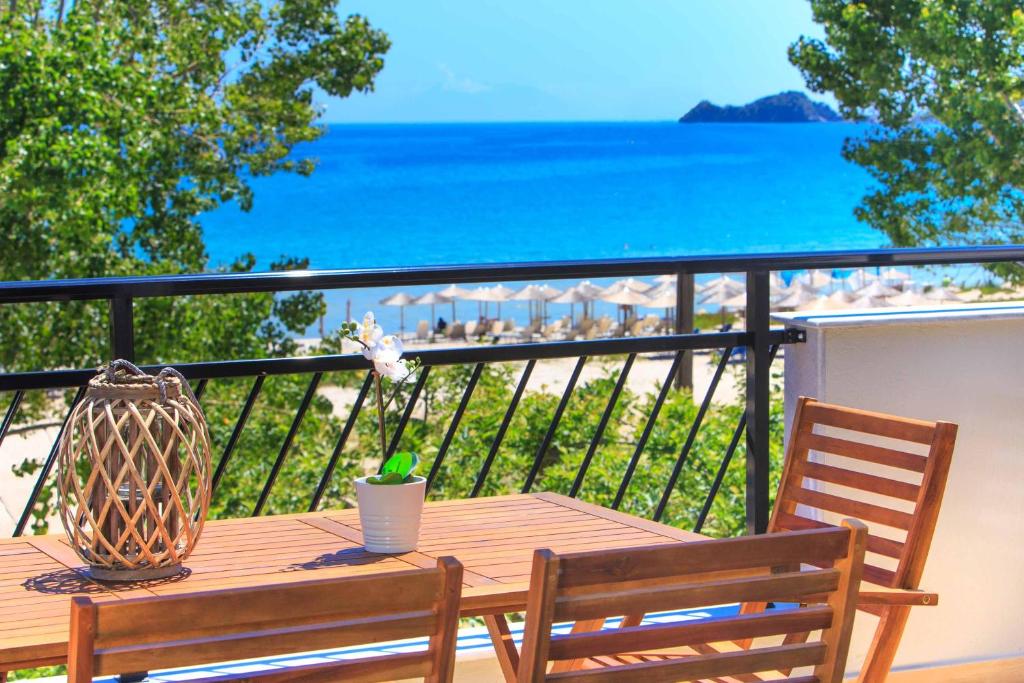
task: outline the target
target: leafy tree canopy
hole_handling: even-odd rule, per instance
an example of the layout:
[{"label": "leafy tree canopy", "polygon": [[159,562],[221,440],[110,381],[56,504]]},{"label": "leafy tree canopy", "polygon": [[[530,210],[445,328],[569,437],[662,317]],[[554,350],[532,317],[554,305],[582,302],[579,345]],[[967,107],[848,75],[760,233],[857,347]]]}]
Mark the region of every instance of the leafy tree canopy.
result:
[{"label": "leafy tree canopy", "polygon": [[[339,96],[371,89],[390,42],[358,15],[341,20],[334,0],[214,0],[199,3],[176,0],[11,0],[0,13],[0,280],[192,272],[209,269],[198,216],[231,199],[247,210],[254,200],[247,178],[283,171],[309,174],[315,164],[292,153],[296,145],[322,135],[313,89]],[[283,332],[308,326],[323,305],[318,297],[276,302],[268,295],[137,302],[140,361],[178,361],[265,353],[285,343]],[[0,345],[0,365],[8,369],[90,364],[106,358],[105,309],[95,304],[71,304],[55,307],[12,306],[0,312],[6,333]],[[228,269],[251,270],[255,260],[244,254]],[[302,267],[305,260],[286,259],[277,268]]]},{"label": "leafy tree canopy", "polygon": [[[824,27],[825,40],[803,37],[790,47],[789,54],[813,91],[834,93],[846,118],[876,121],[878,125],[863,137],[846,141],[844,156],[866,168],[880,185],[856,209],[858,218],[885,232],[896,246],[1021,242],[1024,235],[1024,117],[1020,104],[1024,96],[1024,3],[1018,0],[810,0],[815,20]],[[1020,272],[1003,272],[1020,278]]]}]

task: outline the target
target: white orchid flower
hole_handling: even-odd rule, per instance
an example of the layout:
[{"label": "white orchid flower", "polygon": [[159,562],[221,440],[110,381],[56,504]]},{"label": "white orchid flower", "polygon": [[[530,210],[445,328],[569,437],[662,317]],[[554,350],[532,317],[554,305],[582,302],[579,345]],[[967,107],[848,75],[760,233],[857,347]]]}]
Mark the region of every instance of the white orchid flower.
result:
[{"label": "white orchid flower", "polygon": [[387,335],[379,338],[376,343],[373,355],[371,359],[373,360],[387,363],[397,361],[402,355],[404,350],[401,342],[396,335]]},{"label": "white orchid flower", "polygon": [[394,381],[403,381],[411,378],[412,372],[408,365],[407,361],[399,359],[398,360],[388,361],[374,360],[374,368],[382,377],[386,377]]},{"label": "white orchid flower", "polygon": [[363,356],[369,360],[374,359],[377,346],[383,337],[383,330],[380,326],[376,324],[373,312],[367,312],[364,317],[362,324],[357,326],[357,335],[359,340],[363,345],[362,350]]}]

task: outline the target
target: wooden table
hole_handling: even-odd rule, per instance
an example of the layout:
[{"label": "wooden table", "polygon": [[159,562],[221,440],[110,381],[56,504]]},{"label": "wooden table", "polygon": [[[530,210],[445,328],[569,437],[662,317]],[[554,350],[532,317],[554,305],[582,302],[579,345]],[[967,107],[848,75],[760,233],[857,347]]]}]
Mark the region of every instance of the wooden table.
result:
[{"label": "wooden table", "polygon": [[533,494],[432,502],[426,504],[418,551],[399,555],[376,555],[363,550],[358,513],[355,509],[208,522],[193,556],[185,563],[188,573],[169,579],[121,585],[91,581],[83,572],[84,565],[68,545],[63,534],[0,540],[0,672],[66,662],[70,596],[87,594],[98,600],[188,592],[400,570],[415,567],[434,567],[438,556],[453,555],[465,565],[462,615],[484,615],[506,674],[514,664],[515,655],[502,614],[524,610],[533,550],[545,547],[561,552],[699,540],[706,537],[555,494]]}]

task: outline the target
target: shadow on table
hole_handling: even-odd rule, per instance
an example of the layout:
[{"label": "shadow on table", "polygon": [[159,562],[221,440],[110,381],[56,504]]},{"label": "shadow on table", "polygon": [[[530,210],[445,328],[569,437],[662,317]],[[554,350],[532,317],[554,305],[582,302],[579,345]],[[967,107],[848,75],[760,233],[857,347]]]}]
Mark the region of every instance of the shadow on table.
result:
[{"label": "shadow on table", "polygon": [[370,564],[393,558],[392,555],[369,553],[362,547],[344,549],[331,553],[323,554],[310,561],[291,564],[282,571],[303,571],[334,567],[361,565]]},{"label": "shadow on table", "polygon": [[81,595],[113,593],[176,583],[185,579],[191,574],[191,570],[185,568],[178,574],[166,578],[122,582],[100,581],[89,576],[86,568],[80,569],[63,569],[43,573],[25,580],[21,585],[28,591],[46,594],[77,594]]}]

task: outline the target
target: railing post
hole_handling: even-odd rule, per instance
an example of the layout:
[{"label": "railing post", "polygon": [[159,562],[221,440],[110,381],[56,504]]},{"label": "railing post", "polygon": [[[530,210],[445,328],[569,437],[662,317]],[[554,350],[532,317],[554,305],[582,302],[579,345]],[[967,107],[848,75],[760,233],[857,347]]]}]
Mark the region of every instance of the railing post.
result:
[{"label": "railing post", "polygon": [[133,300],[131,296],[123,295],[117,295],[110,299],[110,331],[112,359],[123,359],[135,362],[134,345]]},{"label": "railing post", "polygon": [[746,329],[753,337],[747,351],[746,372],[746,424],[747,446],[746,475],[746,505],[747,533],[752,534],[764,533],[767,529],[769,517],[769,412],[770,390],[770,280],[768,271],[760,270],[747,273],[747,287]]},{"label": "railing post", "polygon": [[[695,294],[693,273],[679,271],[677,275],[676,288],[675,334],[687,334],[692,333],[694,326],[694,302]],[[675,387],[693,389],[693,351],[688,350],[683,352],[683,356],[676,376]]]}]

